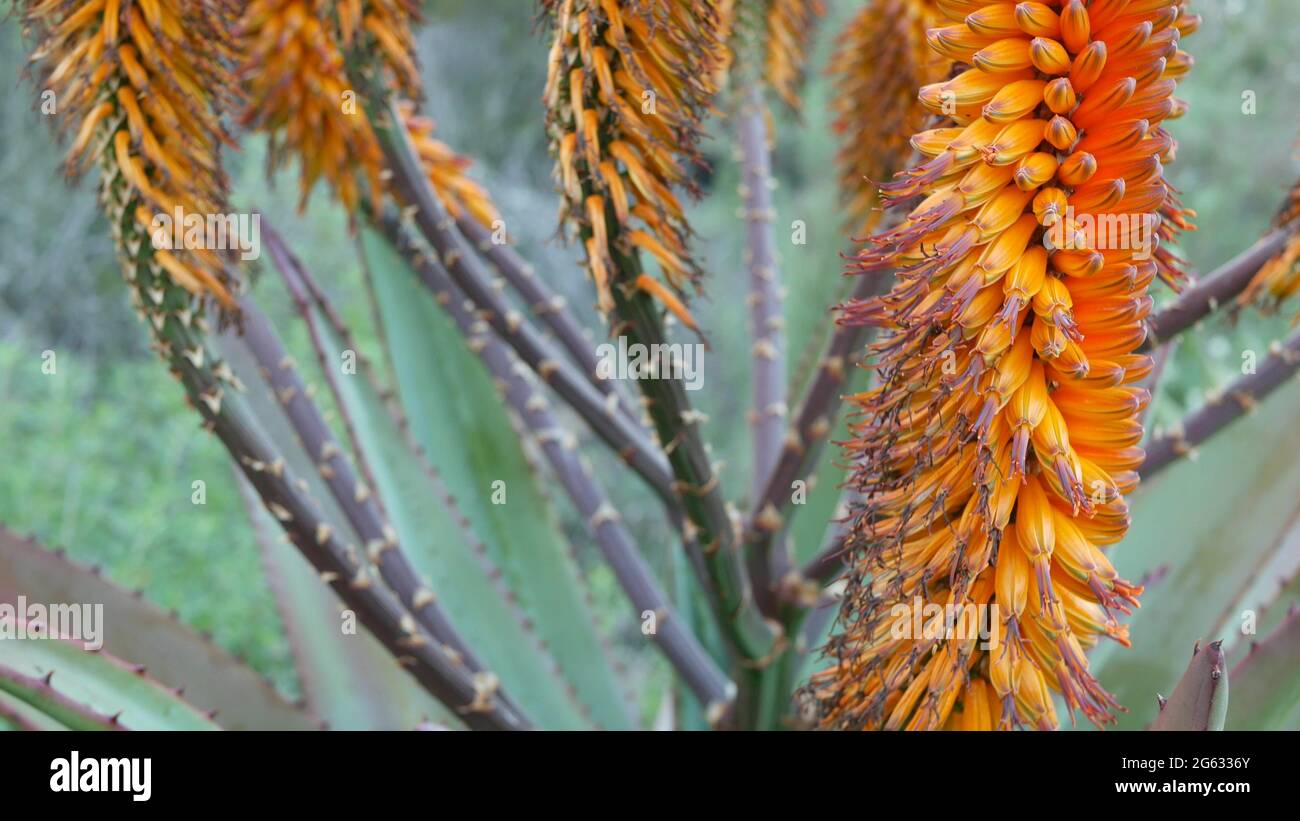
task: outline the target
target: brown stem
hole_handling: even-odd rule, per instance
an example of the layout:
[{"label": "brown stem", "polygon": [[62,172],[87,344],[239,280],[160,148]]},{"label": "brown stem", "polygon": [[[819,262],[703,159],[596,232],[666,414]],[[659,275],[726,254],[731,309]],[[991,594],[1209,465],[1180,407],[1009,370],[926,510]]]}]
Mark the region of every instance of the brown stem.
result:
[{"label": "brown stem", "polygon": [[[751,321],[752,385],[752,498],[757,499],[764,490],[763,479],[773,471],[780,451],[787,412],[785,359],[779,273],[772,224],[776,215],[773,204],[769,145],[762,85],[756,80],[747,81],[738,115],[738,139],[742,172],[741,193],[746,237],[744,261],[749,277],[748,301]],[[775,615],[772,579],[782,577],[791,562],[784,540],[773,550],[775,539],[763,539],[750,546],[747,565],[753,581],[755,598],[764,613]]]},{"label": "brown stem", "polygon": [[[844,551],[843,540],[848,530],[850,522],[846,519],[835,519],[830,523],[821,547],[817,554],[803,565],[799,572],[801,579],[813,582],[818,586],[825,586],[839,574],[843,568]],[[837,511],[848,511],[862,499],[861,495],[851,487],[846,487],[837,506]]]},{"label": "brown stem", "polygon": [[[460,655],[469,669],[476,673],[485,672],[484,666],[474,655],[437,602],[433,591],[423,582],[398,543],[396,534],[378,506],[371,487],[359,480],[314,402],[275,333],[254,303],[244,298],[241,308],[244,327],[243,342],[257,362],[307,453],[315,460],[323,480],[346,517],[364,541],[364,549],[378,568],[381,577],[416,617],[421,626]],[[273,231],[268,231],[268,249],[278,267],[291,264]]]},{"label": "brown stem", "polygon": [[[381,111],[384,121],[372,116],[392,177],[393,186],[404,202],[413,203],[414,224],[440,258],[439,262],[480,311],[483,318],[550,387],[589,423],[596,434],[623,458],[667,503],[673,499],[671,475],[662,455],[633,422],[608,404],[601,394],[567,362],[555,356],[539,330],[506,303],[492,287],[478,257],[458,230],[424,176],[403,132],[392,127],[396,113]],[[376,218],[375,224],[393,245],[402,222],[389,215]],[[428,286],[430,277],[428,260],[418,253],[406,260]]]},{"label": "brown stem", "polygon": [[453,646],[445,643],[427,626],[428,619],[418,621],[388,588],[376,582],[353,546],[343,544],[315,512],[277,452],[264,439],[253,422],[234,401],[221,401],[222,389],[210,372],[176,348],[181,340],[159,334],[159,344],[208,428],[216,434],[289,538],[343,602],[353,609],[366,627],[430,693],[459,713],[468,726],[475,729],[529,729],[529,721],[499,692],[494,676],[469,666],[466,657]]},{"label": "brown stem", "polygon": [[1281,228],[1271,232],[1186,290],[1172,303],[1148,319],[1148,335],[1140,351],[1148,351],[1171,339],[1222,306],[1226,305],[1244,290],[1259,268],[1278,252],[1293,229]]},{"label": "brown stem", "polygon": [[1237,380],[1223,392],[1189,415],[1177,429],[1154,439],[1148,444],[1146,458],[1139,471],[1143,480],[1148,479],[1180,458],[1189,455],[1195,447],[1252,409],[1264,397],[1284,384],[1300,370],[1300,330],[1296,330],[1280,343],[1276,343],[1271,347],[1269,355],[1256,371]]},{"label": "brown stem", "polygon": [[476,247],[480,253],[523,298],[534,314],[538,316],[582,370],[590,383],[608,397],[613,395],[624,412],[635,420],[635,414],[626,406],[626,398],[618,393],[615,382],[600,375],[594,345],[587,332],[568,308],[563,297],[555,293],[542,278],[537,276],[532,266],[508,245],[493,242],[491,234],[485,227],[470,216],[464,215],[457,218],[457,226],[466,239]]},{"label": "brown stem", "polygon": [[[728,711],[733,686],[672,607],[638,550],[621,517],[573,449],[572,435],[563,427],[526,373],[521,371],[506,344],[467,307],[467,299],[442,266],[430,260],[427,275],[437,303],[448,312],[473,351],[480,357],[496,382],[503,386],[506,400],[534,434],[543,453],[581,515],[640,618],[647,611],[655,613],[656,630],[651,637],[711,714],[721,717]],[[419,253],[410,234],[399,230],[395,250],[405,258]],[[305,270],[299,270],[311,292],[318,293]],[[318,294],[317,302],[328,308]]]},{"label": "brown stem", "polygon": [[[840,324],[830,339],[814,377],[795,415],[795,421],[786,434],[782,451],[774,468],[767,476],[746,528],[746,534],[757,549],[777,536],[786,527],[784,513],[793,502],[793,482],[805,476],[817,462],[842,404],[841,390],[854,364],[854,354],[864,341],[868,327],[855,324]],[[888,275],[876,276],[858,276],[850,300],[863,300],[874,296],[891,281]],[[777,579],[778,585],[797,580]]]}]

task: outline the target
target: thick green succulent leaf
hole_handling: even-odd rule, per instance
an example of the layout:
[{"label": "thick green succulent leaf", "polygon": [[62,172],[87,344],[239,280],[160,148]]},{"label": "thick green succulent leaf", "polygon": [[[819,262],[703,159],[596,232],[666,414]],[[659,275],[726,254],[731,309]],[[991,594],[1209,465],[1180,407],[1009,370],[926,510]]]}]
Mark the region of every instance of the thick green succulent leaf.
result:
[{"label": "thick green succulent leaf", "polygon": [[398,392],[416,442],[455,495],[460,510],[551,653],[579,699],[601,727],[623,730],[633,726],[630,708],[595,625],[584,585],[569,545],[562,534],[498,390],[486,368],[466,344],[456,326],[378,233],[362,230],[363,244],[384,332],[397,377]]},{"label": "thick green succulent leaf", "polygon": [[1234,668],[1242,661],[1258,641],[1272,633],[1289,617],[1300,608],[1300,572],[1295,572],[1290,577],[1279,582],[1274,582],[1277,586],[1270,598],[1262,604],[1256,605],[1253,610],[1253,623],[1249,624],[1250,632],[1239,637],[1229,650],[1229,668]]},{"label": "thick green succulent leaf", "polygon": [[6,632],[24,629],[18,620],[7,618],[0,622],[0,689],[74,729],[112,729],[116,727],[139,730],[211,730],[220,729],[209,717],[149,675],[145,669],[128,664],[102,650],[90,651],[79,641],[45,638],[14,638]]},{"label": "thick green succulent leaf", "polygon": [[30,704],[5,691],[0,690],[0,731],[60,731],[70,729],[62,723]]},{"label": "thick green succulent leaf", "polygon": [[1231,609],[1280,546],[1295,516],[1300,492],[1300,462],[1294,455],[1300,448],[1300,380],[1293,380],[1262,402],[1258,408],[1201,445],[1194,460],[1186,459],[1165,469],[1141,486],[1130,500],[1133,524],[1125,540],[1112,549],[1112,558],[1122,576],[1134,580],[1160,576],[1144,593],[1141,606],[1130,619],[1132,646],[1129,650],[1104,641],[1093,655],[1092,670],[1130,712],[1120,716],[1120,728],[1140,728],[1155,718],[1156,706],[1150,695],[1180,676],[1181,654],[1170,649],[1190,646],[1203,636],[1221,640],[1230,629]]},{"label": "thick green succulent leaf", "polygon": [[280,528],[255,498],[251,487],[241,478],[240,485],[258,541],[268,582],[274,592],[307,703],[335,730],[410,730],[429,720],[458,727],[458,721],[434,697],[416,683],[379,642],[362,627],[349,628],[343,604],[294,546],[281,537]]},{"label": "thick green succulent leaf", "polygon": [[1279,626],[1261,641],[1254,644],[1244,658],[1233,668],[1234,692],[1233,704],[1228,714],[1228,730],[1300,730],[1300,610],[1292,610]]},{"label": "thick green succulent leaf", "polygon": [[113,655],[147,667],[153,677],[171,688],[183,687],[188,701],[201,709],[218,711],[223,728],[242,730],[302,730],[319,728],[319,720],[288,701],[257,673],[161,609],[102,577],[99,573],[0,527],[0,602],[16,606],[21,595],[27,602],[103,604],[103,647]]},{"label": "thick green succulent leaf", "polygon": [[1168,698],[1159,700],[1159,713],[1149,729],[1157,731],[1191,731],[1222,730],[1229,706],[1229,678],[1222,642],[1216,641],[1203,646],[1198,643],[1186,671]]}]

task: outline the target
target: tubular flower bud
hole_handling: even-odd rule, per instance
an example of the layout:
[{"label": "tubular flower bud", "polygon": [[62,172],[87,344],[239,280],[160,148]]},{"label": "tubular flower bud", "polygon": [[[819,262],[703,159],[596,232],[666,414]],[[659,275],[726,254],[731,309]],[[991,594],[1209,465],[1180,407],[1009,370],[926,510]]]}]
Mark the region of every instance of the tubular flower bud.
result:
[{"label": "tubular flower bud", "polygon": [[[701,127],[730,58],[724,44],[733,17],[730,0],[660,0],[635,5],[614,0],[544,0],[554,30],[544,97],[557,179],[563,192],[560,219],[587,251],[586,267],[596,286],[598,303],[604,311],[615,305],[614,290],[620,286],[645,291],[690,327],[695,325],[682,299],[701,274],[688,249],[689,226],[675,188],[697,193],[689,169],[700,160],[697,148]],[[641,251],[655,260],[666,286],[640,271]]]},{"label": "tubular flower bud", "polygon": [[[1104,637],[1128,642],[1118,617],[1136,605],[1140,589],[1118,577],[1103,550],[1122,539],[1129,523],[1125,497],[1136,485],[1146,392],[1134,385],[1152,366],[1139,354],[1152,279],[1179,282],[1178,260],[1161,249],[1189,217],[1162,176],[1174,144],[1162,124],[1175,112],[1174,81],[1189,64],[1177,50],[1183,0],[1053,0],[1021,3],[936,0],[944,22],[927,36],[936,51],[974,67],[921,90],[918,97],[948,119],[913,139],[925,160],[882,186],[886,201],[911,207],[897,228],[870,238],[853,262],[857,272],[895,271],[894,287],[863,310],[885,330],[870,349],[879,384],[854,397],[861,414],[845,447],[860,498],[851,511],[844,552],[852,557],[838,635],[827,646],[833,662],[810,683],[823,726],[837,728],[1054,728],[1054,697],[1098,726],[1112,722],[1117,705],[1090,674],[1085,650]],[[916,605],[995,606],[996,643],[890,632],[890,614]]]}]

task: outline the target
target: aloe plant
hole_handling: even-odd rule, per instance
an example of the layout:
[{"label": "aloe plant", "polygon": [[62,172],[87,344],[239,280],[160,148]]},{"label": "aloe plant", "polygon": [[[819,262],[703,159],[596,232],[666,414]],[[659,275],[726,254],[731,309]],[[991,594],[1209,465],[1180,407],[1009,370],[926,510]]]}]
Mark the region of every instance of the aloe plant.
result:
[{"label": "aloe plant", "polygon": [[[874,724],[841,702],[862,646],[855,632],[899,569],[870,537],[885,499],[912,515],[896,447],[915,433],[896,420],[879,454],[863,444],[882,434],[860,414],[892,418],[890,393],[907,376],[910,403],[930,379],[905,359],[915,304],[943,305],[947,271],[930,270],[936,289],[926,303],[906,245],[959,211],[871,212],[859,176],[845,170],[846,235],[818,240],[848,250],[864,222],[881,233],[855,259],[868,271],[847,289],[783,272],[775,221],[772,102],[796,111],[820,2],[542,2],[553,44],[544,96],[566,235],[579,250],[605,328],[589,326],[556,295],[557,272],[537,272],[505,235],[500,208],[418,112],[423,89],[414,54],[415,3],[260,0],[246,4],[57,3],[28,0],[18,5],[36,40],[34,74],[63,97],[60,123],[73,134],[72,166],[95,164],[126,283],[153,345],[202,423],[229,453],[294,661],[303,703],[292,703],[241,662],[105,577],[0,528],[0,632],[40,632],[19,602],[103,604],[103,648],[70,634],[0,642],[0,727],[15,729],[629,729],[648,726],[737,729]],[[1103,554],[1057,558],[1033,540],[1034,493],[1053,493],[1049,450],[1022,428],[1015,518],[952,569],[952,593],[1020,607],[1004,628],[1118,638],[1091,651],[1086,716],[1102,724],[1103,687],[1124,707],[1119,726],[1152,729],[1294,728],[1300,719],[1293,551],[1299,532],[1300,333],[1293,332],[1176,428],[1153,433],[1130,473],[1142,485],[1051,513],[1067,523],[1105,507],[1132,530]],[[1093,69],[1085,4],[1019,4],[1014,17],[980,3],[897,2],[875,3],[846,29],[837,94],[838,127],[850,133],[840,161],[903,174],[891,192],[963,199],[931,157],[980,165],[1016,193],[1059,159],[1037,141],[1005,163],[992,137],[966,145],[897,86],[925,82],[922,100],[975,83],[1020,52],[992,34],[1012,25],[1039,74],[1076,52],[1081,75]],[[734,138],[741,175],[735,231],[743,235],[751,354],[745,475],[717,459],[739,419],[708,419],[669,359],[624,381],[596,353],[605,336],[647,346],[708,343],[690,299],[709,282],[683,200],[713,115]],[[335,284],[308,269],[277,214],[261,213],[262,275],[233,255],[158,243],[148,227],[155,211],[230,211],[219,144],[267,134],[273,165],[300,164],[304,199],[322,181],[349,225],[373,314],[366,324],[345,320]],[[1226,309],[1265,265],[1272,276],[1300,221],[1293,218],[1153,312],[1150,299],[1125,296],[1134,345],[1123,352],[1139,406],[1160,390],[1158,358],[1199,320]],[[941,722],[913,717],[908,726],[1050,725],[1046,691],[1007,691],[966,644],[949,657],[972,660],[948,690]],[[604,561],[624,606],[617,648],[589,589],[588,563]],[[1021,93],[1061,104],[1034,74],[990,109],[960,110],[958,124],[1008,121]],[[1007,280],[1010,317],[1031,315],[1027,268],[1054,246],[1025,250],[1026,232]],[[1025,592],[1054,578],[1081,605],[1059,624]],[[1186,227],[1188,215],[1155,167],[1140,169],[1168,226]],[[992,308],[926,318],[960,327],[969,341],[997,326]],[[1068,392],[1051,345],[1033,343],[1034,378]],[[1144,4],[1170,32],[1196,29],[1182,1]],[[1068,305],[1058,301],[1032,331],[1076,341]],[[786,314],[825,314],[839,307],[810,344],[788,334]],[[1093,3],[1089,9],[1142,42],[1161,28]],[[934,34],[937,54],[926,53],[924,28],[955,9],[969,41]],[[673,683],[649,688],[627,667],[628,643],[639,672],[657,652]],[[885,31],[904,39],[879,62],[853,52]],[[1026,657],[1020,664],[1078,708],[1075,678],[1044,678]],[[1183,264],[1163,248],[1150,272],[1177,284]],[[1189,66],[1168,33],[1170,55],[1165,96]],[[1143,605],[1120,625],[1109,608],[1141,587]],[[997,552],[1025,556],[1023,581],[997,566]],[[1065,158],[1072,123],[1041,135]],[[1026,196],[1017,224],[1042,216]],[[894,711],[906,688],[897,687],[879,695]],[[962,386],[934,382],[933,403]],[[1061,108],[1085,121],[1105,108]],[[1002,348],[979,350],[996,372]]]}]

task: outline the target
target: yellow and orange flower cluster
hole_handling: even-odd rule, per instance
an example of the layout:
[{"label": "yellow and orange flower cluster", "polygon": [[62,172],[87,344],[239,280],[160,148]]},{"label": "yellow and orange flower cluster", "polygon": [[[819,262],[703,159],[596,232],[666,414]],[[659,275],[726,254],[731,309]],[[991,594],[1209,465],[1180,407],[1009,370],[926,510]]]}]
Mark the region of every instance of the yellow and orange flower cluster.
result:
[{"label": "yellow and orange flower cluster", "polygon": [[[674,187],[682,186],[694,193],[690,164],[698,162],[697,146],[703,117],[707,114],[729,56],[724,43],[730,27],[730,0],[646,0],[637,4],[614,0],[546,0],[555,25],[545,93],[552,150],[557,159],[556,174],[563,196],[561,219],[572,225],[586,253],[586,266],[596,286],[599,308],[606,313],[613,309],[613,286],[632,285],[650,293],[691,327],[695,324],[680,299],[700,275],[687,247],[690,229]],[[641,250],[656,259],[668,286],[643,273],[630,282],[615,282],[626,269],[614,259],[631,257]]]},{"label": "yellow and orange flower cluster", "polygon": [[[1275,309],[1284,301],[1300,294],[1300,232],[1292,234],[1286,241],[1281,251],[1262,266],[1243,292],[1239,300],[1242,304],[1257,303],[1270,310]],[[1300,221],[1300,183],[1296,183],[1289,192],[1287,201],[1274,220],[1274,228],[1282,228]],[[1295,320],[1300,323],[1300,313]]]},{"label": "yellow and orange flower cluster", "polygon": [[382,154],[355,87],[349,80],[345,59],[347,50],[361,39],[374,46],[396,87],[412,97],[419,87],[410,27],[416,6],[407,0],[254,0],[246,6],[239,24],[244,53],[239,76],[247,91],[248,104],[240,114],[241,124],[269,133],[271,162],[275,167],[296,156],[301,164],[301,196],[303,203],[318,180],[325,177],[351,211],[361,198],[358,170],[375,196],[381,192]]},{"label": "yellow and orange flower cluster", "polygon": [[[855,310],[852,318],[884,326],[874,346],[880,384],[855,398],[863,414],[848,445],[864,500],[856,509],[847,546],[853,557],[833,666],[813,678],[824,726],[853,728],[1056,727],[1053,692],[1095,724],[1108,723],[1118,706],[1089,672],[1085,651],[1102,636],[1128,642],[1118,616],[1137,604],[1140,588],[1118,577],[1102,549],[1123,538],[1130,520],[1124,496],[1136,486],[1142,457],[1140,412],[1150,397],[1138,384],[1151,370],[1151,360],[1139,353],[1154,278],[1177,279],[1177,260],[1158,242],[1183,225],[1184,212],[1162,174],[1175,145],[1161,124],[1184,108],[1172,95],[1191,62],[1178,44],[1199,22],[1176,0],[1055,0],[1015,3],[980,0],[935,0],[943,19],[929,40],[944,57],[972,66],[951,79],[921,88],[921,102],[951,123],[916,135],[912,144],[928,159],[884,187],[891,201],[922,197],[897,229],[878,236],[857,260],[863,272],[894,268],[896,280],[890,293]],[[971,609],[986,616],[992,636],[986,641],[957,616]],[[915,630],[911,610],[924,607],[926,630]],[[932,622],[931,604],[945,615]]]},{"label": "yellow and orange flower cluster", "polygon": [[782,101],[796,112],[801,108],[799,90],[804,78],[810,45],[819,19],[827,13],[823,0],[769,0],[766,22],[765,76],[768,83]]},{"label": "yellow and orange flower cluster", "polygon": [[[23,20],[40,38],[31,60],[62,128],[74,135],[67,159],[68,173],[79,174],[93,162],[101,167],[101,191],[124,254],[136,255],[122,233],[152,238],[158,214],[171,219],[178,212],[206,216],[223,211],[228,183],[220,162],[220,148],[230,142],[220,116],[233,102],[230,91],[234,86],[226,67],[234,55],[228,50],[235,4],[218,0],[180,4],[151,0],[91,0],[77,4],[58,0],[32,0],[22,5]],[[149,264],[195,295],[213,297],[227,309],[233,306],[227,262],[214,250],[164,247],[151,250]],[[134,273],[135,259],[127,261],[128,276]]]},{"label": "yellow and orange flower cluster", "polygon": [[909,137],[922,129],[929,115],[916,98],[916,88],[945,79],[953,61],[927,45],[926,33],[939,19],[934,0],[877,0],[863,6],[839,36],[831,62],[835,88],[831,103],[835,118],[833,126],[841,140],[838,158],[847,223],[856,236],[866,235],[879,221],[877,186],[902,167],[911,151]]},{"label": "yellow and orange flower cluster", "polygon": [[422,94],[411,29],[418,7],[409,0],[255,0],[244,10],[240,32],[244,55],[240,72],[249,102],[240,115],[244,124],[270,133],[272,162],[278,165],[295,156],[301,164],[301,197],[304,202],[319,179],[325,178],[351,212],[365,194],[377,201],[388,190],[383,181],[384,159],[374,131],[348,74],[348,55],[352,52],[369,54],[385,73],[385,85],[399,100],[398,109],[407,133],[437,196],[454,218],[468,213],[487,227],[500,217],[488,193],[465,173],[472,162],[435,138],[433,121],[420,115],[414,102]]}]

